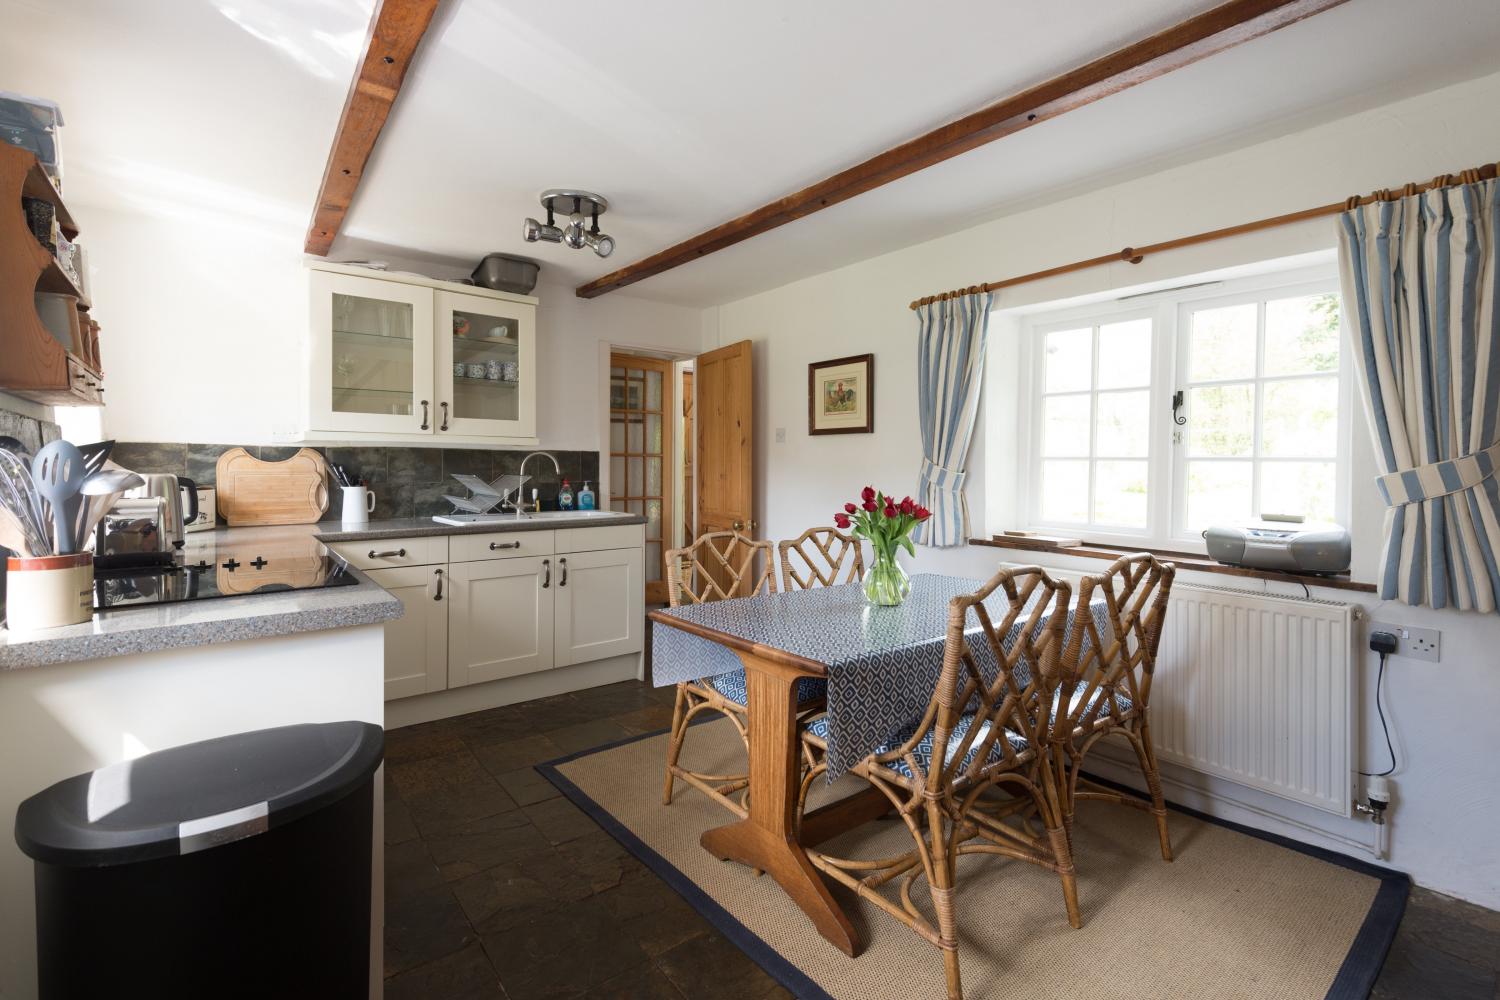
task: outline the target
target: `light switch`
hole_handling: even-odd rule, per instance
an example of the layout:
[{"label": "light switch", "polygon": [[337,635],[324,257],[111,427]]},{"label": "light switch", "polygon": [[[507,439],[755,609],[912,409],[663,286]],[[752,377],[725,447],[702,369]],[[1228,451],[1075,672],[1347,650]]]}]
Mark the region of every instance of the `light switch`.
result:
[{"label": "light switch", "polygon": [[775,428],[775,439],[776,443],[782,444],[786,443],[786,428]]}]

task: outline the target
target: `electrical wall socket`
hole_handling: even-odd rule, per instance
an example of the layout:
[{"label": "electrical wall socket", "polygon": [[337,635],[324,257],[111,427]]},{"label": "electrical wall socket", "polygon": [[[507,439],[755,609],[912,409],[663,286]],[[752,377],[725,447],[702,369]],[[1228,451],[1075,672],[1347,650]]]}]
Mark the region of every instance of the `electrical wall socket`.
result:
[{"label": "electrical wall socket", "polygon": [[1384,630],[1393,633],[1397,638],[1397,648],[1394,656],[1437,662],[1440,661],[1440,630],[1410,627],[1384,623],[1372,622],[1366,634]]}]

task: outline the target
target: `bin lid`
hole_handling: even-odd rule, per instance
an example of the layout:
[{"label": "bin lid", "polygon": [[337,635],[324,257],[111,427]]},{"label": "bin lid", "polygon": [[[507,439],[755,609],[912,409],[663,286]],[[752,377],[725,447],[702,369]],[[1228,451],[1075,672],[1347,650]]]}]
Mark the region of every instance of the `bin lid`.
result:
[{"label": "bin lid", "polygon": [[383,758],[383,729],[367,722],[346,721],[281,727],[238,734],[167,749],[66,779],[26,799],[17,810],[15,834],[20,849],[39,862],[76,867],[106,867],[190,853],[253,836],[294,820],[341,799],[370,778]]}]

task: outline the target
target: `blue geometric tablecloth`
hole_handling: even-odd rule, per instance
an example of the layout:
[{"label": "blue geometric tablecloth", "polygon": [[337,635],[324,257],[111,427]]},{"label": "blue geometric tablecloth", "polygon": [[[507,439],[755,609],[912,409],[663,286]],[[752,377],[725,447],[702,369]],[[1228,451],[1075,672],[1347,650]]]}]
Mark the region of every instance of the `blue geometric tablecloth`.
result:
[{"label": "blue geometric tablecloth", "polygon": [[[912,595],[899,607],[870,606],[858,584],[783,592],[668,609],[665,614],[826,664],[828,681],[827,709],[829,717],[828,779],[832,781],[875,750],[904,725],[922,716],[940,678],[951,598],[976,592],[983,581],[921,573],[912,578]],[[739,657],[727,647],[668,625],[653,623],[652,679],[658,687],[741,669]],[[996,667],[986,642],[970,642],[970,648],[987,679],[994,681]],[[1102,637],[1112,635],[1105,603],[1101,597],[1090,604],[1090,611]],[[1009,607],[1003,591],[998,591],[985,602],[993,620],[1002,620]],[[1024,619],[1019,620],[1003,643],[1012,642]],[[979,633],[978,620],[972,620],[970,635]]]}]

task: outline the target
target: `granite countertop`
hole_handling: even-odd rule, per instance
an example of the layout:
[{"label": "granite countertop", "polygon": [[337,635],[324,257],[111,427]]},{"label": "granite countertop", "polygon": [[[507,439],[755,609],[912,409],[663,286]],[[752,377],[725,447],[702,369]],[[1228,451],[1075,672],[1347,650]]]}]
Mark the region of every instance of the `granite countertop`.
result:
[{"label": "granite countertop", "polygon": [[[173,648],[192,647],[384,622],[401,617],[402,603],[355,569],[356,585],[300,590],[125,608],[95,614],[90,623],[20,634],[0,628],[0,671],[113,657]],[[325,551],[312,524],[274,527],[221,529],[188,534],[185,552],[188,561],[237,554],[252,560],[257,554],[287,559],[322,555]]]},{"label": "granite countertop", "polygon": [[592,516],[570,518],[566,516],[543,516],[515,518],[506,514],[503,520],[462,525],[443,524],[433,521],[431,517],[374,520],[355,528],[346,528],[335,521],[315,525],[319,539],[330,542],[361,541],[405,537],[438,536],[515,531],[566,530],[570,528],[646,524],[644,516],[625,513],[601,512]]}]

